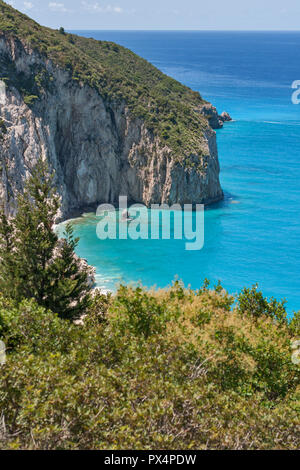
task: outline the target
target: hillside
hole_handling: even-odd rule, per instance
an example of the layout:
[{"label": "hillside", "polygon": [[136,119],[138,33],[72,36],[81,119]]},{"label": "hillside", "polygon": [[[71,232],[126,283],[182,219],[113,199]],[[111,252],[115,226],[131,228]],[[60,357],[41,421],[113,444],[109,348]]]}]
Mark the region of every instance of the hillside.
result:
[{"label": "hillside", "polygon": [[221,200],[223,195],[219,179],[219,165],[216,136],[211,126],[220,127],[224,123],[214,107],[201,99],[200,95],[163,74],[153,66],[127,49],[112,43],[95,41],[44,27],[0,1],[0,79],[5,85],[5,100],[0,103],[0,175],[0,198],[9,213],[14,213],[17,193],[22,188],[33,167],[42,154],[56,174],[56,184],[62,199],[60,220],[87,210],[94,210],[101,202],[117,204],[119,195],[127,195],[129,201],[143,203],[148,206],[153,203],[207,204]]},{"label": "hillside", "polygon": [[[149,129],[153,129],[177,153],[201,152],[197,135],[207,120],[199,112],[199,108],[205,104],[199,93],[195,92],[162,73],[152,65],[129,50],[114,43],[89,39],[43,27],[0,0],[0,31],[13,38],[17,38],[37,50],[62,68],[70,71],[73,79],[89,85],[98,91],[105,98],[115,101],[125,101],[134,115],[143,119]],[[27,103],[32,103],[41,96],[51,80],[46,71],[38,67],[33,68],[31,77],[23,80],[21,75],[12,77],[10,72],[8,79],[21,90]],[[1,63],[1,75],[6,64]]]},{"label": "hillside", "polygon": [[280,303],[265,301],[256,290],[244,291],[239,298],[237,308],[230,312],[230,307],[234,299],[219,287],[210,290],[206,286],[194,293],[177,283],[169,290],[153,293],[122,287],[115,298],[102,298],[86,317],[83,325],[78,326],[56,317],[31,301],[25,301],[18,305],[0,296],[0,337],[8,345],[7,364],[0,369],[0,449],[129,449],[202,449],[233,449],[237,450],[298,449],[300,444],[299,423],[299,366],[293,364],[291,343],[299,334],[299,314],[290,325],[284,318],[284,309]]}]

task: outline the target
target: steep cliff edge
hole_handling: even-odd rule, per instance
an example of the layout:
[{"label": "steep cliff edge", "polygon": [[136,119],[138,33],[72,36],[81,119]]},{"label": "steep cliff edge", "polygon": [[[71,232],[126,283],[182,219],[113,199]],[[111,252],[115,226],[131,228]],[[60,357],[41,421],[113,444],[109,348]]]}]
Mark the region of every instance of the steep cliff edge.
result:
[{"label": "steep cliff edge", "polygon": [[112,43],[83,38],[42,27],[0,0],[0,80],[5,83],[5,91],[0,99],[0,198],[10,212],[14,210],[16,191],[22,189],[24,180],[40,155],[44,156],[55,171],[57,186],[62,196],[62,218],[104,202],[117,202],[119,195],[127,195],[129,201],[150,203],[208,203],[219,200],[224,196],[219,182],[219,166],[215,132],[210,128],[208,110],[214,108],[202,99],[200,95],[163,74],[150,64],[126,49]]}]

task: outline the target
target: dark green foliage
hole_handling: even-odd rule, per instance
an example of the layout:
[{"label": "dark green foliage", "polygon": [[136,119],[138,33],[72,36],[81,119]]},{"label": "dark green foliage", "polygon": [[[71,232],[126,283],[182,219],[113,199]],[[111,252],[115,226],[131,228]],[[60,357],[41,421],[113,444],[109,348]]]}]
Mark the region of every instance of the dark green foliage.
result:
[{"label": "dark green foliage", "polygon": [[63,317],[69,319],[80,317],[86,310],[90,302],[90,288],[87,282],[87,273],[86,269],[80,266],[80,262],[78,258],[73,255],[79,240],[73,238],[73,229],[71,224],[67,224],[66,229],[64,234],[65,240],[61,242],[58,256],[52,256],[47,280],[52,280],[44,305],[48,308],[55,312],[63,312]]},{"label": "dark green foliage", "polygon": [[295,337],[298,336],[300,337],[300,311],[296,312],[294,312],[294,314],[289,326],[291,332]]},{"label": "dark green foliage", "polygon": [[18,196],[16,217],[8,219],[2,209],[0,213],[0,257],[2,261],[0,267],[0,292],[17,301],[34,298],[38,303],[66,318],[73,318],[82,314],[88,304],[90,287],[88,287],[86,270],[80,267],[80,261],[74,257],[74,250],[78,241],[73,239],[72,227],[67,225],[65,241],[59,241],[53,229],[59,206],[59,199],[53,187],[53,175],[48,175],[47,164],[40,159],[27,182],[24,192]]},{"label": "dark green foliage", "polygon": [[238,311],[241,313],[247,313],[255,317],[260,317],[263,315],[265,315],[275,319],[280,322],[286,322],[286,318],[287,318],[285,306],[285,301],[278,302],[274,298],[268,299],[263,296],[262,292],[258,291],[258,286],[254,285],[251,289],[247,288],[243,289],[241,293],[238,297]]},{"label": "dark green foliage", "polygon": [[89,313],[85,319],[86,324],[92,325],[96,325],[103,324],[107,323],[108,315],[108,311],[111,304],[111,299],[112,297],[110,293],[102,294],[97,288],[91,297],[87,312]]},{"label": "dark green foliage", "polygon": [[0,120],[0,127],[2,133],[3,131],[4,135],[7,131],[7,129],[4,121],[2,120]]},{"label": "dark green foliage", "polygon": [[161,333],[166,326],[167,317],[166,314],[166,306],[162,304],[158,303],[156,299],[145,292],[140,288],[130,291],[125,286],[121,286],[116,299],[116,304],[118,307],[118,316],[116,320],[119,328],[121,324],[124,329],[128,328],[133,334],[142,335],[146,338],[153,334]]},{"label": "dark green foliage", "polygon": [[55,314],[38,305],[33,299],[29,300],[24,300],[19,303],[0,295],[0,337],[4,340],[9,353],[15,351],[24,346],[31,352],[43,355],[45,353],[70,352],[74,345],[69,333],[73,331],[72,324],[61,319]]},{"label": "dark green foliage", "polygon": [[[0,56],[0,79],[4,81],[8,87],[11,86],[15,87],[22,95],[25,103],[29,106],[33,106],[40,98],[42,98],[47,91],[51,91],[53,86],[53,77],[42,64],[35,64],[30,67],[30,73],[25,73],[22,71],[17,71],[15,63],[5,56]],[[0,7],[1,9],[1,2]]]},{"label": "dark green foliage", "polygon": [[38,96],[34,95],[26,95],[25,94],[24,99],[25,104],[29,105],[29,106],[33,104],[38,98]]},{"label": "dark green foliage", "polygon": [[5,124],[4,120],[0,119],[0,142],[4,140],[4,138],[7,133],[7,128]]},{"label": "dark green foliage", "polygon": [[[147,127],[160,137],[172,150],[177,159],[182,160],[186,155],[195,154],[201,155],[201,148],[202,140],[198,137],[207,125],[207,119],[199,113],[199,107],[203,105],[204,101],[199,94],[162,73],[152,65],[129,50],[110,42],[98,41],[66,33],[62,30],[52,30],[39,25],[25,15],[18,12],[0,0],[0,33],[20,39],[63,68],[69,70],[73,80],[88,84],[99,92],[107,101],[116,102],[126,102],[133,116],[143,119],[146,123]],[[34,68],[27,77],[15,76],[12,63],[1,64],[0,69],[4,77],[9,77],[9,83],[18,88],[26,98],[27,105],[33,106],[36,101],[36,97],[41,98],[51,85],[51,76],[47,76],[41,86],[37,86],[36,77],[41,71]]]}]

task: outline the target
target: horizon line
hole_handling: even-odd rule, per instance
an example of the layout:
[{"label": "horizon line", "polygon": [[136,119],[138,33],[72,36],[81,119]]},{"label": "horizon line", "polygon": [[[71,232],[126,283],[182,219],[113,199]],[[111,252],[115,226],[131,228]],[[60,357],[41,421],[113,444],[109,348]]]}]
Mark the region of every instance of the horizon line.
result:
[{"label": "horizon line", "polygon": [[261,32],[284,32],[288,33],[295,32],[299,33],[300,29],[296,30],[282,29],[253,29],[255,30],[249,29],[250,30],[242,29],[201,29],[107,29],[109,28],[101,29],[90,28],[86,29],[80,29],[72,27],[73,28],[66,28],[66,30],[73,31],[107,31],[122,32],[126,31],[131,32],[254,32],[252,33]]}]

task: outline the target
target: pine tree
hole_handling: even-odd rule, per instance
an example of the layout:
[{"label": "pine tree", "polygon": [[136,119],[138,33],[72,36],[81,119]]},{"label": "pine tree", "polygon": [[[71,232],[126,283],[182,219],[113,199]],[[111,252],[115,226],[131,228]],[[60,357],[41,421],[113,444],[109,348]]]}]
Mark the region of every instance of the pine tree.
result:
[{"label": "pine tree", "polygon": [[46,306],[55,311],[64,313],[64,318],[79,318],[86,310],[90,303],[90,297],[89,293],[90,289],[87,284],[87,273],[85,269],[80,266],[80,261],[74,254],[75,249],[80,239],[73,237],[73,226],[69,223],[66,227],[64,234],[65,239],[61,241],[60,256],[54,257],[53,262],[50,266],[51,277],[54,281],[50,287],[49,298],[50,304]]},{"label": "pine tree", "polygon": [[82,267],[78,258],[73,255],[79,239],[74,239],[72,225],[67,225],[64,242],[59,239],[53,228],[60,204],[60,200],[53,185],[53,179],[54,175],[49,173],[47,164],[40,159],[27,182],[23,193],[18,196],[17,212],[15,217],[10,219],[5,215],[4,210],[0,210],[0,289],[3,294],[20,302],[24,298],[34,298],[39,304],[48,308],[57,313],[64,318],[76,318],[83,314],[89,302],[90,292],[86,268]]}]

